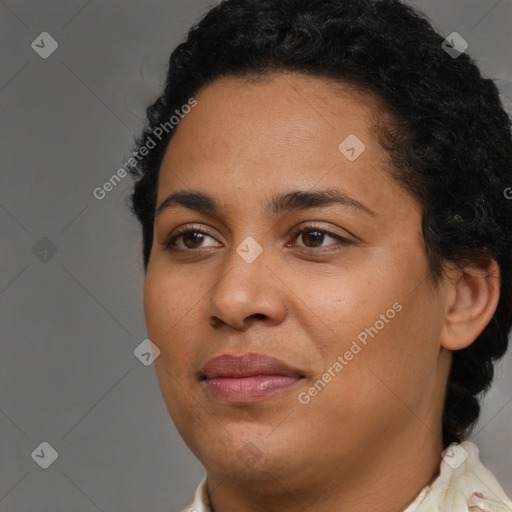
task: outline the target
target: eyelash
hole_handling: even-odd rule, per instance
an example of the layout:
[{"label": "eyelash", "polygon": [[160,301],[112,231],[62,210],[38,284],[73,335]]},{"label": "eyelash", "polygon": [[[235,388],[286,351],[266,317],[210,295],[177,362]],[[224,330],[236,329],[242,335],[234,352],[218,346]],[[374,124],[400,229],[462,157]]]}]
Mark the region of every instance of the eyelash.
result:
[{"label": "eyelash", "polygon": [[[338,246],[337,249],[326,249],[321,246],[317,248],[313,247],[299,247],[302,249],[317,252],[323,252],[335,250],[345,246],[351,245],[353,242],[347,239],[313,224],[295,230],[293,234],[293,241],[305,233],[316,231],[338,240],[338,243],[333,245]],[[194,249],[184,249],[175,247],[175,243],[178,238],[185,234],[192,233],[197,233],[208,236],[215,239],[215,237],[203,229],[192,227],[194,226],[184,228],[173,235],[168,241],[163,244],[166,250],[173,252],[192,252],[197,251],[202,248]]]}]

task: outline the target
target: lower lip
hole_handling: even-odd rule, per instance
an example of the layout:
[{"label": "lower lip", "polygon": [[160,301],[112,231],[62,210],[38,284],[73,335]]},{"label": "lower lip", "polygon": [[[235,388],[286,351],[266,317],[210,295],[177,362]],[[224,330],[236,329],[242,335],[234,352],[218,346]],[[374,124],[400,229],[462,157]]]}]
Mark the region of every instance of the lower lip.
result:
[{"label": "lower lip", "polygon": [[208,389],[214,397],[225,402],[236,403],[242,403],[255,402],[263,400],[288,389],[295,385],[301,379],[298,377],[294,377],[278,375],[262,375],[242,378],[215,378],[204,380]]}]

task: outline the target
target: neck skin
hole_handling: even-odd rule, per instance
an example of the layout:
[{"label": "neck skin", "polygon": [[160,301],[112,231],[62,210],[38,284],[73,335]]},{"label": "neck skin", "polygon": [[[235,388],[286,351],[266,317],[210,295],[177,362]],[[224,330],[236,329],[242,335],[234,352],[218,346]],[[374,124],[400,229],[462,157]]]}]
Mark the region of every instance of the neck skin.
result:
[{"label": "neck skin", "polygon": [[[410,505],[425,486],[433,482],[438,475],[443,452],[442,431],[442,406],[445,397],[446,383],[440,378],[430,404],[426,403],[422,411],[408,411],[409,419],[403,430],[396,432],[383,431],[383,435],[369,441],[364,450],[355,457],[328,466],[320,462],[317,467],[307,467],[289,477],[277,479],[270,474],[268,480],[238,480],[207,470],[207,478],[212,512],[230,512],[234,510],[242,512],[276,512],[284,510],[288,512],[303,512],[307,510],[336,510],[342,512],[366,512],[373,509],[382,512],[400,512]],[[400,404],[406,409],[406,404]]]}]

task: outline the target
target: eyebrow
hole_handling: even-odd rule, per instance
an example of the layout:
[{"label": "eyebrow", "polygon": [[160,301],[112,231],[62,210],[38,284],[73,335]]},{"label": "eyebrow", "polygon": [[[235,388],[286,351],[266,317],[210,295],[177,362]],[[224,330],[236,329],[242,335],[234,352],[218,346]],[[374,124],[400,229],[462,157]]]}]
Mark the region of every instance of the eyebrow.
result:
[{"label": "eyebrow", "polygon": [[[375,212],[359,201],[351,197],[347,194],[339,190],[330,188],[329,189],[310,191],[294,191],[274,196],[266,206],[266,212],[272,215],[276,215],[293,211],[300,211],[329,206],[335,204],[340,204],[344,206],[350,207],[370,215],[376,216]],[[168,195],[155,210],[155,218],[166,210],[177,207],[181,207],[212,215],[220,215],[222,208],[218,201],[211,195],[198,191],[178,191]]]}]

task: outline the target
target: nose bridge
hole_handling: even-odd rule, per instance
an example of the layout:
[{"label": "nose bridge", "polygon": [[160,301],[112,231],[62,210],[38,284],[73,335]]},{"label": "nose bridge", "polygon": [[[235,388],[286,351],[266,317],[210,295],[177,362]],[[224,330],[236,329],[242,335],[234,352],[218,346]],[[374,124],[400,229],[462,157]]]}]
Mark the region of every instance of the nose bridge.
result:
[{"label": "nose bridge", "polygon": [[286,310],[278,282],[270,271],[271,263],[269,259],[270,253],[252,237],[247,237],[238,246],[234,247],[230,254],[226,258],[224,267],[226,270],[211,290],[209,296],[207,314],[210,320],[217,319],[238,328],[242,327],[249,317],[253,317],[269,319],[273,322],[281,321]]}]

